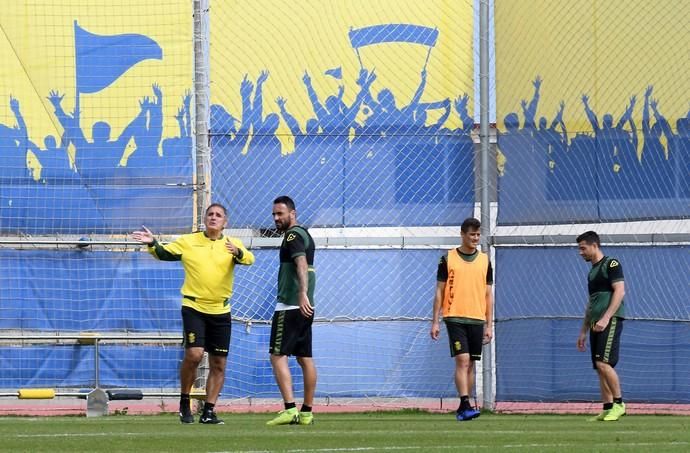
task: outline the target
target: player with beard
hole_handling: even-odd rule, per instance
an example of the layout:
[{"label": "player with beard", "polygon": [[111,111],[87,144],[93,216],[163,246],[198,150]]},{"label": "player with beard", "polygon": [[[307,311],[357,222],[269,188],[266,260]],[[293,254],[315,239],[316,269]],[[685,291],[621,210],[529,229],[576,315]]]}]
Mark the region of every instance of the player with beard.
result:
[{"label": "player with beard", "polygon": [[[286,196],[280,196],[274,200],[272,215],[278,231],[284,234],[280,249],[280,262],[276,308],[272,321],[269,352],[274,374],[284,402],[284,409],[274,418],[266,423],[271,426],[291,424],[310,425],[314,420],[312,409],[317,379],[317,372],[312,356],[312,325],[314,317],[314,289],[316,279],[314,265],[315,244],[307,229],[297,223],[295,204],[292,199]],[[301,410],[297,410],[292,387],[292,378],[287,359],[291,355],[295,356],[303,372],[304,385],[304,398]]]}]

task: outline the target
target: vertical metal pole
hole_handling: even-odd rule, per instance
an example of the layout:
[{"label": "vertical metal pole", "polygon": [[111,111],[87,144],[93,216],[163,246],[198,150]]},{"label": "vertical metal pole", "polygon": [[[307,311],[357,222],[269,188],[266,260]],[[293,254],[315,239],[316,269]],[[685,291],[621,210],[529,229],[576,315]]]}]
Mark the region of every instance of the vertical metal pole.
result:
[{"label": "vertical metal pole", "polygon": [[196,230],[201,227],[206,207],[211,203],[211,177],[209,136],[210,124],[210,91],[209,74],[210,70],[209,47],[210,35],[209,0],[194,0],[194,88],[195,108],[194,117],[195,129],[194,133],[195,149],[196,175],[195,196],[196,196],[195,211]]},{"label": "vertical metal pole", "polygon": [[99,340],[100,339],[96,338],[94,343],[95,355],[94,363],[95,369],[95,386],[93,386],[97,389],[100,388],[99,373],[100,375],[99,366]]},{"label": "vertical metal pole", "polygon": [[[209,135],[210,127],[210,60],[209,55],[210,29],[209,0],[194,0],[194,83],[195,105],[195,129],[194,133],[196,166],[196,202],[195,206],[196,212],[196,229],[199,230],[204,223],[204,211],[211,202],[211,163]],[[197,371],[197,380],[195,380],[195,389],[204,388],[208,375],[208,366],[200,366]],[[204,364],[207,364],[207,355],[204,353]]]},{"label": "vertical metal pole", "polygon": [[[480,79],[480,189],[481,232],[481,250],[490,255],[490,243],[491,225],[489,189],[489,116],[490,95],[489,90],[489,0],[479,0],[480,13],[479,17],[480,67],[479,75]],[[482,362],[483,407],[490,410],[494,409],[493,375],[493,363],[492,344],[484,346]]]}]

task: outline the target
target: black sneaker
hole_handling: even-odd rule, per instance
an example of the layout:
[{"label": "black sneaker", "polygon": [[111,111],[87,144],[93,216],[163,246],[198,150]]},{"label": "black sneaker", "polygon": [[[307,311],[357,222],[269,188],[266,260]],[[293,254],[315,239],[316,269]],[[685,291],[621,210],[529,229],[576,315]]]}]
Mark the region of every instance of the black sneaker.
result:
[{"label": "black sneaker", "polygon": [[215,413],[216,412],[208,412],[210,413],[205,413],[200,417],[199,422],[201,424],[219,424],[223,425],[224,423],[223,419],[218,419]]},{"label": "black sneaker", "polygon": [[179,413],[180,421],[181,423],[186,424],[190,424],[194,423],[194,418],[190,408],[188,405],[182,405],[181,404]]}]

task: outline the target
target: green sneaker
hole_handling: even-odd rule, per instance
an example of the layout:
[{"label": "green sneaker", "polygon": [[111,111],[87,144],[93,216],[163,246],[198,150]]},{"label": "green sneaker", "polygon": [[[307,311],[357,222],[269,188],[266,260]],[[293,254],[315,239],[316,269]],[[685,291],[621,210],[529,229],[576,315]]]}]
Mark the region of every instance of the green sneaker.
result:
[{"label": "green sneaker", "polygon": [[618,404],[614,403],[613,408],[609,412],[603,419],[603,421],[617,421],[618,419],[626,414],[625,403]]},{"label": "green sneaker", "polygon": [[299,412],[299,424],[302,425],[310,425],[314,423],[314,419],[313,412]]},{"label": "green sneaker", "polygon": [[599,421],[603,421],[608,414],[609,414],[610,410],[604,410],[596,416],[590,418],[586,421],[592,422]]},{"label": "green sneaker", "polygon": [[293,424],[299,423],[299,414],[297,408],[296,408],[287,409],[279,412],[277,416],[271,420],[270,419],[265,425],[271,426]]}]

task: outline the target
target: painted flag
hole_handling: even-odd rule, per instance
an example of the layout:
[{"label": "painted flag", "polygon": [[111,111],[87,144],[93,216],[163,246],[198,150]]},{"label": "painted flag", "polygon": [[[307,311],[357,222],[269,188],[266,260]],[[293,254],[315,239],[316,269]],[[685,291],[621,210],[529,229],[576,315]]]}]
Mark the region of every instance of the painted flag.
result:
[{"label": "painted flag", "polygon": [[94,93],[104,89],[115,81],[130,68],[140,62],[147,59],[162,59],[162,49],[155,41],[147,36],[139,34],[97,35],[89,32],[82,28],[74,21],[75,44],[76,86],[77,93]]},{"label": "painted flag", "polygon": [[400,42],[418,44],[431,47],[435,46],[439,33],[438,29],[418,25],[408,24],[384,24],[349,30],[349,36],[352,47],[356,49],[366,46],[383,43]]},{"label": "painted flag", "polygon": [[336,79],[341,80],[342,78],[342,67],[339,67],[335,68],[329,69],[324,72],[325,75],[328,75],[335,78]]}]

